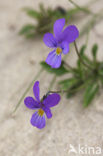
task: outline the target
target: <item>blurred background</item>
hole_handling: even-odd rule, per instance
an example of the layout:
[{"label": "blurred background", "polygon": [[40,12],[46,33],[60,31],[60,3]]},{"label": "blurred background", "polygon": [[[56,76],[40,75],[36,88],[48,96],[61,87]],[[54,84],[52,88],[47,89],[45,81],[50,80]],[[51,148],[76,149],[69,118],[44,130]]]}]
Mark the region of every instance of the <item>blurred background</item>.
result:
[{"label": "blurred background", "polygon": [[[69,145],[72,144],[76,149],[80,143],[82,147],[83,146],[88,146],[99,147],[103,148],[103,129],[102,131],[103,123],[103,91],[101,91],[97,97],[89,107],[85,109],[82,105],[82,94],[78,94],[74,97],[68,100],[63,95],[61,102],[57,107],[52,109],[53,115],[52,119],[48,120],[46,126],[43,130],[39,130],[31,126],[29,121],[33,112],[25,107],[23,101],[20,106],[14,114],[12,114],[13,111],[20,98],[32,80],[37,74],[41,67],[40,66],[39,62],[45,59],[49,51],[49,49],[44,45],[43,40],[43,34],[48,31],[52,32],[52,27],[55,20],[62,17],[65,17],[67,24],[75,24],[78,28],[80,32],[80,37],[77,39],[78,47],[82,47],[82,44],[88,43],[86,54],[91,58],[90,50],[93,44],[96,43],[99,45],[98,60],[103,60],[103,1],[101,0],[96,1],[90,0],[85,1],[81,0],[72,1],[66,0],[61,0],[57,1],[53,0],[37,0],[39,1],[31,0],[24,0],[20,1],[14,0],[0,0],[0,70],[0,98],[1,102],[0,107],[0,156],[35,156],[33,155],[42,156],[65,156],[69,155],[72,156],[73,153],[69,154]],[[52,80],[53,76],[44,72],[37,78],[40,82],[41,90],[41,97],[47,91]],[[66,60],[71,66],[75,66],[75,62],[77,58],[73,47],[72,46],[70,52]],[[27,95],[33,95],[31,88]]]}]

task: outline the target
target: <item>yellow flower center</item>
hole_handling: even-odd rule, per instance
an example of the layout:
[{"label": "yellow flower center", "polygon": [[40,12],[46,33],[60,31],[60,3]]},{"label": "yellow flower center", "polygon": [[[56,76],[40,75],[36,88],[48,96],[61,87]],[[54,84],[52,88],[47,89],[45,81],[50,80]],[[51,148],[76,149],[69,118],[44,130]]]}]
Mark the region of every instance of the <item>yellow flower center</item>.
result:
[{"label": "yellow flower center", "polygon": [[44,112],[42,109],[39,109],[38,112],[39,116],[43,116]]},{"label": "yellow flower center", "polygon": [[60,55],[60,54],[62,51],[62,49],[58,47],[56,50],[56,54],[59,55]]}]

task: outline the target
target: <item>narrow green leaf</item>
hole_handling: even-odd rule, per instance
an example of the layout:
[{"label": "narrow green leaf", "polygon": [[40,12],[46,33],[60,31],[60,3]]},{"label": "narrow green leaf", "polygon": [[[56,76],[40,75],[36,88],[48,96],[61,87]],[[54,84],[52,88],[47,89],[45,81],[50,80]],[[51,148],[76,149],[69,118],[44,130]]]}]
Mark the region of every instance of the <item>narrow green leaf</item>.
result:
[{"label": "narrow green leaf", "polygon": [[84,73],[84,69],[83,71],[84,67],[81,62],[80,59],[77,61],[78,73],[80,78],[82,79]]},{"label": "narrow green leaf", "polygon": [[61,88],[65,90],[65,89],[69,89],[71,87],[75,84],[76,84],[78,80],[75,78],[70,78],[68,79],[64,79],[66,80],[59,81],[59,85],[61,85]]},{"label": "narrow green leaf", "polygon": [[93,59],[96,60],[96,56],[98,48],[98,45],[96,44],[94,44],[92,48],[92,51]]},{"label": "narrow green leaf", "polygon": [[87,107],[92,101],[99,89],[99,85],[95,82],[92,82],[92,83],[88,85],[85,91],[84,96],[84,98],[83,101],[84,99],[83,103],[84,107]]},{"label": "narrow green leaf", "polygon": [[29,16],[33,18],[39,19],[41,16],[42,15],[35,10],[30,8],[24,8],[24,10],[27,14]]},{"label": "narrow green leaf", "polygon": [[86,49],[86,45],[83,45],[80,50],[80,55],[83,56]]},{"label": "narrow green leaf", "polygon": [[57,68],[51,68],[46,62],[42,61],[41,63],[40,61],[40,65],[44,68],[42,69],[45,69],[47,72],[57,74],[55,75],[59,76],[63,75],[69,72],[64,66],[64,65],[63,61],[60,67],[60,68],[55,69]]},{"label": "narrow green leaf", "polygon": [[99,75],[103,76],[103,68],[102,68],[101,69],[100,68],[98,72],[99,74]]},{"label": "narrow green leaf", "polygon": [[98,77],[103,87],[103,76],[99,75]]},{"label": "narrow green leaf", "polygon": [[93,64],[91,60],[85,55],[84,56],[83,54],[82,59],[90,65],[92,65]]},{"label": "narrow green leaf", "polygon": [[26,24],[28,25],[23,26],[19,33],[21,35],[25,34],[30,33],[30,32],[35,30],[35,26],[31,24]]},{"label": "narrow green leaf", "polygon": [[[77,60],[77,65],[79,76],[81,79],[84,77],[84,72],[85,68],[84,68],[83,64],[82,64],[80,59]],[[80,50],[80,54],[82,59],[85,57],[84,53],[86,49],[86,45],[83,45]],[[85,62],[87,62],[86,60]]]},{"label": "narrow green leaf", "polygon": [[80,50],[80,54],[82,58],[84,61],[85,62],[90,65],[92,64],[92,61],[85,55],[86,45],[83,45]]}]

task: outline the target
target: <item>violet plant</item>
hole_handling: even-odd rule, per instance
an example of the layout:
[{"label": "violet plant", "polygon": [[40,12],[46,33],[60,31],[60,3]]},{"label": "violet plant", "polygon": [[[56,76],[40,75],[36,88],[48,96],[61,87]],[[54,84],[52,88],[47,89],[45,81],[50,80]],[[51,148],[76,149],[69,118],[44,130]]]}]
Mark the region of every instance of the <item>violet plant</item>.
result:
[{"label": "violet plant", "polygon": [[[21,103],[24,98],[24,104],[30,109],[36,110],[35,111],[35,112],[32,116],[31,121],[30,119],[32,125],[40,129],[44,128],[46,124],[46,120],[45,115],[48,119],[52,117],[51,108],[59,104],[61,98],[60,95],[65,93],[67,98],[71,98],[72,97],[79,92],[81,92],[83,100],[82,101],[84,107],[87,107],[93,100],[98,93],[100,88],[103,86],[103,61],[98,61],[97,56],[98,45],[94,44],[91,50],[92,58],[91,60],[86,54],[85,54],[87,46],[87,44],[82,45],[82,46],[79,51],[76,41],[79,36],[79,32],[78,28],[74,25],[70,25],[65,28],[64,29],[65,23],[65,18],[59,18],[54,22],[53,31],[55,33],[46,32],[44,35],[43,40],[45,44],[45,45],[49,47],[51,52],[50,52],[45,60],[45,61],[40,62],[41,68],[37,75],[34,79],[30,84],[19,101],[14,111],[15,112]],[[40,75],[43,71],[46,71],[51,74],[54,74],[54,77],[51,83],[47,92],[40,99],[39,82],[37,80]],[[64,55],[68,55],[68,52],[71,52],[70,46],[71,42],[74,46],[75,50],[78,57],[75,68],[69,65],[61,56],[64,54]],[[33,85],[33,91],[35,98],[35,100],[33,97],[29,96],[25,97],[27,93],[30,89]],[[51,90],[53,85],[54,85],[55,80],[57,83],[59,88],[59,90]],[[68,73],[68,78],[64,79],[63,80],[62,76],[67,75]],[[57,76],[61,77],[61,80],[57,81],[56,80]]]},{"label": "violet plant", "polygon": [[[47,118],[51,118],[52,114],[50,108],[53,107],[58,104],[60,100],[60,95],[58,94],[65,93],[66,93],[68,98],[76,93],[80,90],[82,89],[86,90],[84,92],[83,105],[86,107],[90,104],[93,99],[98,91],[99,91],[100,83],[103,84],[102,76],[103,77],[101,70],[102,72],[103,68],[103,62],[101,63],[96,60],[97,47],[96,43],[93,47],[92,50],[93,60],[90,60],[84,53],[86,46],[83,46],[80,51],[80,54],[77,47],[76,40],[79,36],[79,32],[76,26],[72,25],[68,26],[63,30],[63,28],[65,24],[65,19],[62,18],[55,21],[54,26],[54,36],[50,33],[45,34],[43,39],[45,44],[50,48],[54,48],[54,50],[53,51],[49,53],[45,62],[41,62],[41,66],[46,70],[60,76],[68,73],[72,73],[72,77],[70,78],[59,81],[59,85],[61,86],[61,89],[57,91],[53,91],[49,90],[40,100],[39,89],[39,83],[37,80],[34,84],[33,90],[36,100],[30,96],[25,98],[24,101],[25,105],[30,109],[38,110],[32,115],[31,122],[31,124],[36,127],[40,129],[44,128],[46,123],[45,118],[45,113],[47,117]],[[78,56],[77,65],[75,68],[67,64],[63,61],[61,59],[61,53],[68,54],[69,50],[69,44],[73,42],[75,44],[74,45],[76,52]]]}]

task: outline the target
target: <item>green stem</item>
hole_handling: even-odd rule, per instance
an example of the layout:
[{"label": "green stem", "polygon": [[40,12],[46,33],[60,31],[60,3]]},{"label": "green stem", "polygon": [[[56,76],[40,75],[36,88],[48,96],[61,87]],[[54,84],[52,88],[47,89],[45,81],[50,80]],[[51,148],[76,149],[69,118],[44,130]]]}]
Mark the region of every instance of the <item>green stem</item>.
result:
[{"label": "green stem", "polygon": [[93,70],[90,66],[83,61],[81,56],[77,47],[76,41],[74,41],[74,46],[77,54],[82,64],[88,68],[92,70]]},{"label": "green stem", "polygon": [[83,88],[86,84],[85,83],[83,84],[78,88],[72,89],[73,90],[70,89],[64,90],[52,91],[47,92],[49,93],[67,93],[65,92],[73,93],[77,91],[78,91]]},{"label": "green stem", "polygon": [[33,79],[27,88],[24,93],[21,97],[16,106],[13,112],[14,114],[20,105],[22,101],[30,89],[33,85],[34,83],[41,74],[43,71],[43,69],[41,69]]},{"label": "green stem", "polygon": [[80,89],[84,88],[87,84],[88,83],[89,83],[91,79],[88,79],[91,77],[86,77],[86,81],[85,79],[84,82],[80,83],[82,84],[77,88],[72,89],[70,88],[66,90],[62,90],[54,91],[49,91],[48,94],[51,93],[67,93],[65,92],[73,93],[80,90]]},{"label": "green stem", "polygon": [[77,8],[86,13],[93,14],[90,10],[83,7],[81,7],[76,3],[72,0],[69,0],[70,4],[71,3]]}]

